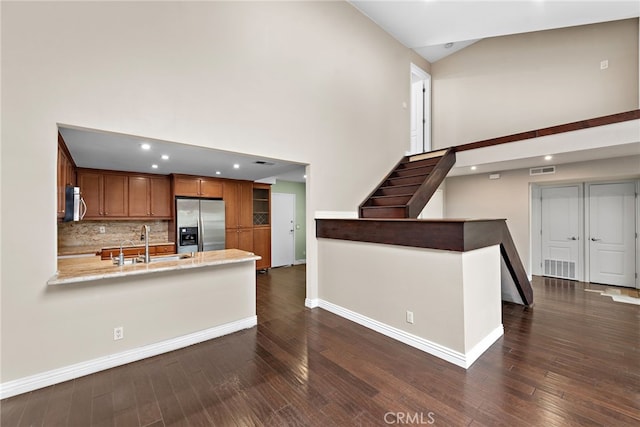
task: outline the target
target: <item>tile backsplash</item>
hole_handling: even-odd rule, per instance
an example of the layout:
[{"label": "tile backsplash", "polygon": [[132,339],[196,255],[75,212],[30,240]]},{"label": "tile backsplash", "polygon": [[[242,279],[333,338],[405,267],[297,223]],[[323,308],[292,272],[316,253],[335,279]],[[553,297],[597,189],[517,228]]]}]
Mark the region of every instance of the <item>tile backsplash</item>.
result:
[{"label": "tile backsplash", "polygon": [[[168,241],[168,227],[169,221],[94,221],[87,220],[75,222],[64,222],[58,223],[58,248],[81,246],[93,246],[100,247],[119,246],[121,242],[130,240],[135,244],[140,244],[140,235],[142,226],[146,224],[150,227],[150,243],[163,243]],[[100,227],[104,227],[104,233],[100,233]]]}]

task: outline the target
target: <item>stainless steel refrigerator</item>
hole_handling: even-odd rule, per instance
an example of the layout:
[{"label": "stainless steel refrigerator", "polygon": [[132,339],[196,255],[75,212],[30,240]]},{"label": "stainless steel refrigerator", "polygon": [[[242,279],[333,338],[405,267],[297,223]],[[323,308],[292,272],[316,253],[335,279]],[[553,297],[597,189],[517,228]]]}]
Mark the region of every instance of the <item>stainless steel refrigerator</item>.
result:
[{"label": "stainless steel refrigerator", "polygon": [[176,216],[177,232],[176,237],[177,253],[207,251],[225,249],[225,208],[224,201],[215,199],[208,199],[188,198],[176,197]]}]

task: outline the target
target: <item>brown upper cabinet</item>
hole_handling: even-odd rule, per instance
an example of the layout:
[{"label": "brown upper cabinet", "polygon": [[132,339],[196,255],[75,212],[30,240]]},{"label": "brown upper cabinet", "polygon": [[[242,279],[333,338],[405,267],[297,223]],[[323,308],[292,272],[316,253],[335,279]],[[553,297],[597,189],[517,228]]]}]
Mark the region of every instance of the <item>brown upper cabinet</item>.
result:
[{"label": "brown upper cabinet", "polygon": [[174,175],[174,195],[179,196],[202,197],[219,198],[223,197],[223,186],[220,179],[214,178],[190,176],[188,175]]},{"label": "brown upper cabinet", "polygon": [[65,212],[65,192],[66,186],[76,186],[76,166],[72,158],[60,133],[58,133],[58,145],[57,168],[57,217],[60,219],[64,218]]},{"label": "brown upper cabinet", "polygon": [[137,219],[171,219],[171,204],[170,181],[169,176],[86,169],[78,169],[78,183],[83,198],[87,206],[87,211],[84,219],[102,219],[106,218]]},{"label": "brown upper cabinet", "polygon": [[87,206],[87,210],[84,219],[123,218],[128,217],[128,176],[125,174],[108,172],[86,169],[78,169],[78,182],[82,196]]},{"label": "brown upper cabinet", "polygon": [[170,188],[170,180],[168,176],[151,176],[135,175],[131,174],[128,179],[128,218],[145,218],[152,217],[155,219],[171,219]]},{"label": "brown upper cabinet", "polygon": [[252,199],[253,183],[249,181],[241,181],[225,180],[223,183],[223,198],[225,202],[225,228],[252,227],[253,210]]},{"label": "brown upper cabinet", "polygon": [[252,212],[252,195],[253,183],[249,181],[223,180],[223,198],[225,202],[225,227],[226,243],[225,245],[227,249],[238,249],[253,252],[253,235]]}]

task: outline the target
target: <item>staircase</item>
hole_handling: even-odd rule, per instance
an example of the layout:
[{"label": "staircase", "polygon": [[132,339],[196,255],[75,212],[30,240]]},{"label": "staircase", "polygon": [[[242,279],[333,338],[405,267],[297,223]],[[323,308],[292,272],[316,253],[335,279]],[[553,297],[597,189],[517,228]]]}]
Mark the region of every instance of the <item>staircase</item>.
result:
[{"label": "staircase", "polygon": [[416,218],[443,181],[449,171],[455,163],[455,148],[451,148],[410,156],[405,156],[359,207],[359,218]]}]

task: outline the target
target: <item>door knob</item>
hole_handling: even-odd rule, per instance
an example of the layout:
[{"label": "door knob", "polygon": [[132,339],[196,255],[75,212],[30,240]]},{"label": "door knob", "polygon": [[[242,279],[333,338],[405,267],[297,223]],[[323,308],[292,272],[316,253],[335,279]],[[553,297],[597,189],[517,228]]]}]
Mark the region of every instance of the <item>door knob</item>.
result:
[{"label": "door knob", "polygon": [[593,238],[590,239],[590,240],[595,242],[596,241],[601,241],[601,239]]}]

